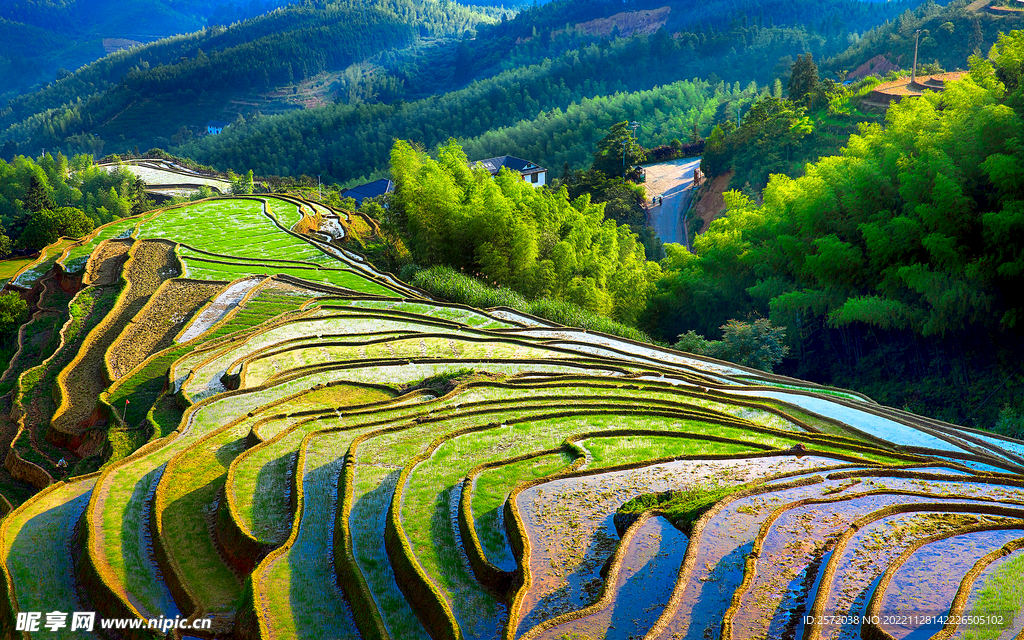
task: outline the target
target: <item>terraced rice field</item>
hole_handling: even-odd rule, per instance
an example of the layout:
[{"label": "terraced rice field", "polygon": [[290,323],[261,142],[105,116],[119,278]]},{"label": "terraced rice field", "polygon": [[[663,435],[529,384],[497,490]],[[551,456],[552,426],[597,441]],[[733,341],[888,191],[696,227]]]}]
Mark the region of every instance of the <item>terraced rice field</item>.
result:
[{"label": "terraced rice field", "polygon": [[215,189],[221,193],[229,193],[231,186],[230,181],[220,178],[204,175],[168,161],[157,159],[140,159],[124,162],[98,165],[108,171],[124,168],[143,180],[151,191],[164,192],[177,190],[169,188],[175,186],[183,187],[181,191],[188,193],[195,192],[199,186],[206,186]]},{"label": "terraced rice field", "polygon": [[[426,298],[346,250],[291,230],[314,229],[311,215],[334,216],[352,229],[369,222],[301,199],[214,198],[114,222],[79,240],[64,240],[21,269],[19,284],[38,287],[40,304],[21,336],[20,352],[0,381],[13,389],[16,432],[5,455],[17,507],[0,522],[0,636],[17,637],[18,613],[95,610],[99,617],[140,620],[133,632],[54,632],[53,637],[165,638],[148,619],[185,620],[174,638],[546,639],[820,639],[1015,638],[1024,632],[1024,444],[908,414],[855,394],[550,323],[512,311],[472,309]],[[57,287],[56,262],[63,271],[82,274],[83,288],[74,294]],[[974,616],[942,626],[927,616]]]}]

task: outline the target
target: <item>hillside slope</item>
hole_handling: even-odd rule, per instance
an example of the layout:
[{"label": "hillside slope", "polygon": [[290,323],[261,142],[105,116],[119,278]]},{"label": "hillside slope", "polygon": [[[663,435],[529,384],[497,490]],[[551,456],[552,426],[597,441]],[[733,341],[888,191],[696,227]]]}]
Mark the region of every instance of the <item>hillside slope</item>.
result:
[{"label": "hillside slope", "polygon": [[[52,268],[75,293],[58,352],[38,365],[49,374],[20,373],[16,402],[47,408],[32,386],[56,371],[59,394],[93,413],[74,424],[31,411],[16,414],[21,430],[5,459],[12,475],[42,490],[20,504],[9,486],[0,490],[15,507],[0,523],[0,631],[9,636],[18,613],[48,608],[67,611],[96,610],[99,618],[165,619],[196,638],[561,638],[625,634],[664,639],[689,632],[712,638],[785,637],[806,611],[835,611],[844,617],[906,605],[976,615],[1010,596],[1006,578],[1018,570],[1024,539],[1024,444],[880,406],[866,397],[624,339],[552,324],[508,308],[481,310],[435,300],[381,272],[315,229],[341,229],[347,238],[369,221],[313,202],[270,196],[210,199],[119,220],[78,241],[63,241]],[[845,621],[808,627],[810,638],[851,636],[861,630]],[[107,388],[96,399],[73,371],[94,365]],[[134,327],[147,327],[154,340],[119,339]],[[33,287],[44,269],[38,264],[16,282]],[[168,628],[139,630],[133,638],[162,638]],[[873,633],[898,631],[880,620]]]},{"label": "hillside slope", "polygon": [[[522,11],[515,18],[497,21],[500,10],[382,0],[374,3],[302,4],[229,27],[226,31],[211,29],[106,58],[40,91],[14,100],[0,115],[0,142],[19,145],[10,149],[32,154],[42,148],[95,154],[180,145],[199,132],[208,118],[233,122],[243,113],[247,118],[333,102],[401,105],[411,100],[462,90],[474,80],[492,82],[504,73],[521,74],[527,87],[490,104],[503,118],[490,126],[509,126],[544,109],[569,107],[570,101],[625,90],[643,90],[681,79],[715,75],[733,81],[769,83],[789,67],[774,68],[774,62],[810,50],[820,57],[834,55],[848,46],[851,35],[880,24],[919,4],[911,0],[881,4],[848,0],[760,3],[715,1],[699,9],[678,1],[631,0],[627,5],[561,0]],[[588,70],[550,79],[538,67],[573,59],[587,60]],[[558,99],[536,98],[548,81],[566,85]],[[610,46],[609,37],[633,32],[633,23],[644,25],[631,39]],[[612,48],[620,52],[614,61],[595,60],[594,54]],[[483,128],[471,133],[446,128],[438,136],[477,135]],[[460,113],[471,114],[473,106],[459,106]],[[352,117],[338,113],[314,118]],[[292,121],[269,125],[293,127]],[[296,172],[294,160],[283,165]],[[333,175],[341,181],[358,177]]]}]

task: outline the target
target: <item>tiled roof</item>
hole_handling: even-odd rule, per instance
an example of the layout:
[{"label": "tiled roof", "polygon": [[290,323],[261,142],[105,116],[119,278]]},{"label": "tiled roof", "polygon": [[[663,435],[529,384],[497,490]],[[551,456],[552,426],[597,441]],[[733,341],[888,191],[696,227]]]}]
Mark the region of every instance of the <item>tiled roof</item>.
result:
[{"label": "tiled roof", "polygon": [[392,181],[388,179],[380,179],[372,182],[359,185],[342,191],[342,195],[346,197],[353,197],[361,206],[363,199],[376,197],[393,191],[394,187]]},{"label": "tiled roof", "polygon": [[515,157],[508,155],[472,162],[471,165],[481,164],[493,175],[497,175],[502,167],[524,174],[536,173],[547,170],[534,163]]}]

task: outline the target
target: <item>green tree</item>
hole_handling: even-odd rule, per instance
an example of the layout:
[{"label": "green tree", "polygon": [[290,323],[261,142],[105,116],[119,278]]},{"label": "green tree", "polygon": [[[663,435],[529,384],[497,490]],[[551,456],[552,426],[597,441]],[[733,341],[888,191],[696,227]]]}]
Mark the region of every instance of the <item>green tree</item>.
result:
[{"label": "green tree", "polygon": [[19,246],[34,250],[38,250],[54,242],[61,236],[78,238],[85,235],[94,228],[94,222],[79,209],[71,207],[61,207],[53,210],[44,210],[32,216],[18,241]]},{"label": "green tree", "polygon": [[32,175],[24,199],[24,207],[35,214],[46,209],[53,209],[55,205],[43,181],[36,175]]},{"label": "green tree", "polygon": [[0,334],[6,334],[20,325],[20,323],[28,316],[28,305],[17,292],[9,292],[0,295]]},{"label": "green tree", "polygon": [[1024,437],[1024,411],[1018,410],[1006,403],[1000,411],[998,419],[993,429],[997,433],[1018,439]]},{"label": "green tree", "polygon": [[593,203],[588,193],[572,199],[565,185],[557,191],[535,188],[505,168],[495,178],[483,167],[469,168],[466,155],[455,140],[440,147],[436,160],[404,141],[397,141],[392,149],[392,178],[396,184],[388,212],[407,233],[409,248],[417,265],[428,266],[444,264],[482,278],[490,285],[508,287],[530,297],[549,296],[630,323],[644,307],[661,268],[646,260],[645,247],[628,227],[605,218],[604,203]]},{"label": "green tree", "polygon": [[723,335],[721,346],[720,357],[735,363],[769,372],[784,359],[790,349],[785,344],[785,328],[773,326],[768,319],[761,318],[751,322],[731,320],[722,327]]},{"label": "green tree", "polygon": [[231,182],[231,192],[235,195],[251,195],[254,191],[254,175],[251,169],[243,175],[236,175],[232,172],[229,172],[229,178]]},{"label": "green tree", "polygon": [[627,121],[623,121],[614,124],[607,135],[598,142],[592,165],[593,169],[598,171],[608,178],[625,175],[633,167],[644,162],[646,157],[642,146],[638,144]]},{"label": "green tree", "polygon": [[723,340],[709,340],[692,330],[678,336],[678,341],[673,345],[676,350],[712,357],[769,372],[785,358],[789,351],[789,347],[785,345],[785,328],[773,326],[768,319],[761,318],[751,322],[730,320],[720,328],[723,334]]},{"label": "green tree", "polygon": [[149,197],[145,190],[145,183],[141,178],[137,178],[131,183],[130,194],[130,199],[132,202],[131,215],[136,215],[145,211],[152,205],[152,201]]},{"label": "green tree", "polygon": [[11,238],[7,235],[7,231],[1,223],[0,226],[0,258],[6,257],[11,253],[13,246]]},{"label": "green tree", "polygon": [[794,102],[801,102],[814,91],[820,81],[817,66],[813,60],[812,54],[809,52],[804,55],[798,55],[792,67],[787,89],[788,98]]},{"label": "green tree", "polygon": [[1020,87],[1024,78],[1024,31],[1015,30],[1007,34],[1002,32],[989,53],[989,57],[995,65],[999,80],[1004,84],[1008,93],[1012,93]]}]

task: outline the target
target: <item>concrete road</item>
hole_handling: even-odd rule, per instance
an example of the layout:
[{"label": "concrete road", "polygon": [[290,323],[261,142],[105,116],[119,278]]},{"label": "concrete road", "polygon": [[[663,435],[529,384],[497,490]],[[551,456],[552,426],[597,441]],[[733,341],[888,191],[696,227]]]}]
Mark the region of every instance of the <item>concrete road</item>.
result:
[{"label": "concrete road", "polygon": [[649,222],[663,242],[686,244],[685,236],[679,216],[688,208],[693,191],[693,182],[694,170],[700,165],[701,157],[672,160],[668,162],[645,166],[646,172],[645,185],[649,204],[657,197],[663,198],[661,204],[650,206]]}]

